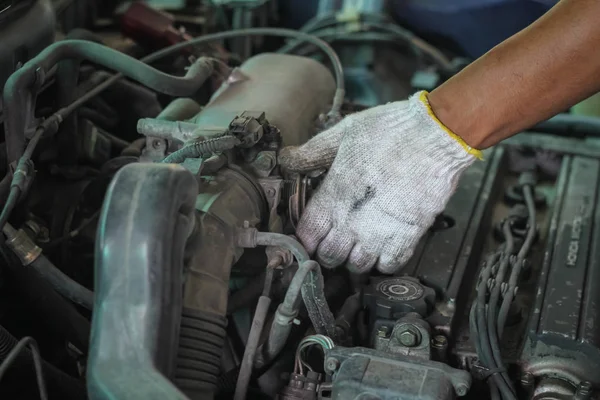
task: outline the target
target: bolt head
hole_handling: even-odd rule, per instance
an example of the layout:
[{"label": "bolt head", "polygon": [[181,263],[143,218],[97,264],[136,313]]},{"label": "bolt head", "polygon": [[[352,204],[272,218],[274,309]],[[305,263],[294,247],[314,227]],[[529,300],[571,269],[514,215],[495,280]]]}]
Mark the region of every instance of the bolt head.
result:
[{"label": "bolt head", "polygon": [[388,335],[389,330],[388,326],[383,325],[379,327],[377,333],[378,337],[382,338],[386,338]]},{"label": "bolt head", "polygon": [[432,344],[434,348],[439,349],[443,349],[447,347],[448,343],[448,342],[447,338],[443,335],[435,335],[433,339]]},{"label": "bolt head", "polygon": [[420,341],[419,337],[417,333],[409,329],[402,331],[398,334],[398,339],[400,343],[404,346],[409,347],[414,347],[418,345]]},{"label": "bolt head", "polygon": [[335,371],[339,368],[340,362],[335,358],[332,357],[327,360],[326,365],[327,370],[332,371],[332,372]]},{"label": "bolt head", "polygon": [[156,139],[152,141],[152,147],[157,150],[162,148],[163,146],[163,141],[159,139]]}]

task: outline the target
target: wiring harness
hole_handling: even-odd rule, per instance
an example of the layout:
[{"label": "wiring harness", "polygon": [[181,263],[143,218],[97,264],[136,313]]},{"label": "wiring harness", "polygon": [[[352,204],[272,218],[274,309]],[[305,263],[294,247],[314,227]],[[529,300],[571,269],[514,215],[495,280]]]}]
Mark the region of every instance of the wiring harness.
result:
[{"label": "wiring harness", "polygon": [[[483,264],[480,274],[475,298],[470,313],[470,326],[471,336],[474,341],[480,365],[486,370],[486,374],[490,387],[492,399],[512,400],[518,397],[514,386],[503,363],[500,345],[510,308],[518,289],[518,283],[529,253],[536,237],[536,211],[534,195],[536,179],[535,175],[531,173],[523,173],[519,180],[519,185],[522,191],[526,208],[515,207],[507,219],[501,223],[501,230],[504,241],[497,250],[488,256]],[[524,238],[519,237],[523,232],[518,227],[525,224]],[[522,244],[517,244],[522,240]]]}]

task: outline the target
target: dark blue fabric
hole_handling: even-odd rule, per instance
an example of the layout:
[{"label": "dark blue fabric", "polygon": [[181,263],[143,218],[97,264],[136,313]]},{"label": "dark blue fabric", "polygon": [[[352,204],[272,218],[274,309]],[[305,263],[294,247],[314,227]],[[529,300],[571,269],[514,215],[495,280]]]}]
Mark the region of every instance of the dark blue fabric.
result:
[{"label": "dark blue fabric", "polygon": [[442,36],[451,40],[463,51],[466,56],[473,58],[480,56],[492,47],[526,27],[546,12],[551,6],[551,2],[544,2],[528,0],[406,0],[394,2],[397,19],[408,27],[423,35],[431,35]]},{"label": "dark blue fabric", "polygon": [[[522,29],[537,19],[551,7],[558,0],[392,0],[392,7],[396,14],[398,21],[425,37],[437,36],[446,38],[454,43],[464,56],[476,58],[498,43]],[[298,28],[309,19],[316,14],[318,0],[281,0],[279,4],[285,26],[293,28]]]}]

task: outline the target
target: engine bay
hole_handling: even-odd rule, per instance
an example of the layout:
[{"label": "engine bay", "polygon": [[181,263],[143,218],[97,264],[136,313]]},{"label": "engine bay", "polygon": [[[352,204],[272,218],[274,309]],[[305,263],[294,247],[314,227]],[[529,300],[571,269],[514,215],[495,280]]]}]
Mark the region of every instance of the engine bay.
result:
[{"label": "engine bay", "polygon": [[0,248],[0,397],[10,399],[376,399],[594,399],[600,392],[600,196],[600,118],[565,112],[484,151],[484,157],[467,170],[442,214],[422,239],[409,263],[395,275],[350,273],[346,268],[323,269],[294,235],[300,216],[328,172],[324,169],[301,175],[281,167],[278,156],[283,147],[300,145],[352,113],[436,87],[470,63],[463,53],[435,36],[424,39],[396,21],[385,2],[320,2],[318,13],[298,30],[285,27],[276,1],[189,1],[177,6],[147,2],[34,0],[8,3],[0,27],[6,43],[1,63],[3,137],[0,226],[6,239]]}]

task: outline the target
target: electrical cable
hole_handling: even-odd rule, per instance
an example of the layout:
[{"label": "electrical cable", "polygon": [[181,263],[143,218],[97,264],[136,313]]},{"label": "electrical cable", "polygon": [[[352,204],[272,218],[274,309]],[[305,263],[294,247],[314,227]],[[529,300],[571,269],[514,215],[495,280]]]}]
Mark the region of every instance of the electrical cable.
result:
[{"label": "electrical cable", "polygon": [[[444,70],[451,71],[453,68],[452,62],[438,49],[424,40],[420,38],[413,33],[400,26],[393,23],[380,20],[379,21],[375,20],[360,21],[361,25],[367,28],[374,28],[392,34],[397,38],[407,43],[419,54],[426,55],[437,65]],[[323,38],[333,35],[334,37],[339,35],[340,38],[349,33],[356,33],[354,32],[347,32],[331,31],[327,33],[319,33],[318,31],[333,25],[341,24],[355,21],[340,21],[336,19],[331,23],[323,24],[312,27],[307,31],[318,37]],[[289,44],[281,48],[279,52],[285,53],[290,52],[303,43],[298,41]]]},{"label": "electrical cable", "polygon": [[[482,365],[490,370],[490,397],[506,400],[516,399],[516,392],[513,384],[508,375],[503,363],[500,346],[500,342],[508,313],[516,292],[518,280],[525,260],[535,239],[536,231],[536,216],[534,190],[532,184],[527,184],[522,187],[528,215],[527,231],[525,240],[514,257],[514,239],[510,220],[504,222],[502,227],[505,243],[494,256],[501,257],[496,269],[487,259],[481,272],[481,280],[477,287],[477,296],[473,303],[469,317],[469,324],[472,338],[475,344],[476,350]],[[509,267],[512,268],[507,283],[504,282]],[[504,295],[500,307],[498,307],[501,291]],[[489,299],[486,297],[489,289]]]},{"label": "electrical cable", "polygon": [[506,292],[502,303],[500,309],[498,317],[498,332],[500,337],[502,337],[503,331],[510,308],[512,302],[516,293],[518,280],[522,270],[525,259],[528,254],[535,239],[536,231],[536,210],[535,205],[534,190],[531,185],[524,185],[523,190],[524,198],[528,212],[528,225],[526,237],[522,246],[517,255],[508,283]]},{"label": "electrical cable", "polygon": [[319,345],[322,349],[324,353],[328,350],[334,349],[335,345],[332,339],[324,335],[317,334],[305,337],[300,343],[296,350],[294,372],[295,373],[303,375],[304,373],[304,367],[306,367],[312,371],[312,369],[302,358],[302,351],[309,347],[315,345]]},{"label": "electrical cable", "polygon": [[17,359],[23,350],[24,351],[28,346],[31,349],[32,357],[33,358],[37,384],[39,389],[40,397],[43,400],[48,400],[47,390],[42,367],[42,360],[37,343],[32,337],[23,337],[17,344],[8,354],[6,358],[0,363],[0,382],[7,371]]},{"label": "electrical cable", "polygon": [[516,400],[516,395],[501,375],[502,369],[495,363],[486,319],[486,313],[488,310],[486,306],[486,297],[489,281],[491,279],[494,266],[498,261],[500,254],[495,253],[487,258],[481,273],[481,278],[477,290],[477,295],[474,305],[474,316],[477,333],[477,337],[480,341],[479,350],[482,352],[478,353],[480,360],[485,367],[493,371],[490,377],[497,387],[501,395],[504,400]]},{"label": "electrical cable", "polygon": [[487,327],[490,341],[490,345],[494,362],[497,368],[502,371],[500,374],[508,386],[515,392],[514,387],[505,369],[501,354],[499,339],[499,334],[497,329],[498,315],[498,303],[500,299],[501,290],[501,286],[504,280],[510,262],[510,258],[514,249],[514,239],[510,230],[510,224],[507,220],[503,225],[503,233],[506,241],[505,248],[500,257],[500,262],[489,298],[487,312]]},{"label": "electrical cable", "polygon": [[45,244],[41,245],[44,250],[50,249],[57,246],[64,242],[77,236],[81,233],[81,231],[87,227],[98,218],[100,214],[100,210],[98,210],[88,218],[84,219],[78,227],[72,230],[68,233]]}]

